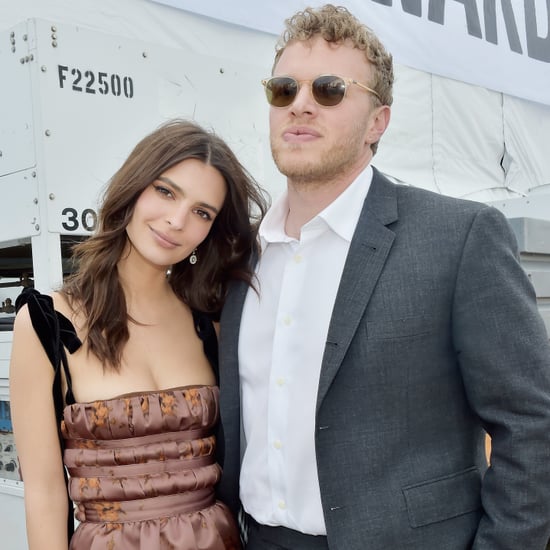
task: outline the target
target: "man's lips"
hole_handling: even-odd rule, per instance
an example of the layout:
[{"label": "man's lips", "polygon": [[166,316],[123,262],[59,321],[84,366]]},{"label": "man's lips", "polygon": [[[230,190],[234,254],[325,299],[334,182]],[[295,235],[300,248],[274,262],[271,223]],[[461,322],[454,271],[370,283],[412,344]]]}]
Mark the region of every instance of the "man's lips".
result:
[{"label": "man's lips", "polygon": [[166,248],[174,248],[180,246],[179,244],[171,239],[165,234],[152,228],[150,228],[157,242],[162,246]]},{"label": "man's lips", "polygon": [[313,140],[320,137],[322,135],[317,131],[308,127],[296,126],[298,127],[291,127],[287,129],[283,132],[283,139],[288,142],[304,142]]}]

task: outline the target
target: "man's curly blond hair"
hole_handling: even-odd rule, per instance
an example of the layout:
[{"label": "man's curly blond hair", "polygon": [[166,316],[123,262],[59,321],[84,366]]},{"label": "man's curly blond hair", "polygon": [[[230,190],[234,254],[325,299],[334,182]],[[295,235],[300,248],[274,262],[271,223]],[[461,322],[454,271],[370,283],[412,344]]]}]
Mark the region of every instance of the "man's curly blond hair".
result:
[{"label": "man's curly blond hair", "polygon": [[[276,53],[273,67],[274,69],[287,45],[297,41],[307,41],[315,37],[320,36],[328,42],[337,44],[348,42],[358,49],[364,51],[365,57],[373,68],[371,81],[365,83],[377,93],[381,104],[390,106],[393,101],[392,91],[394,79],[392,55],[388,52],[373,31],[367,26],[362,23],[344,7],[327,4],[319,8],[313,8],[309,7],[285,20],[285,29],[280,37],[276,47]],[[373,152],[376,152],[377,143],[372,145]]]}]

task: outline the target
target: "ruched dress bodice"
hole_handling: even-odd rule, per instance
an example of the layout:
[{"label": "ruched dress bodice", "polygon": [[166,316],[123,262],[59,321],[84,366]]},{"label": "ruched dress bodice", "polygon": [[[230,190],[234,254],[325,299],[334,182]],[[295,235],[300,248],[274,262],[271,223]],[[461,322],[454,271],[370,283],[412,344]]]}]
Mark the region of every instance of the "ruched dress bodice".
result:
[{"label": "ruched dress bodice", "polygon": [[125,550],[142,549],[223,550],[239,548],[239,538],[236,527],[227,508],[215,499],[214,488],[222,472],[215,460],[214,428],[218,420],[218,386],[192,386],[182,388],[131,394],[90,403],[75,403],[64,407],[62,433],[65,440],[64,461],[69,473],[68,493],[76,506],[76,517],[80,523],[71,541],[71,550]]}]

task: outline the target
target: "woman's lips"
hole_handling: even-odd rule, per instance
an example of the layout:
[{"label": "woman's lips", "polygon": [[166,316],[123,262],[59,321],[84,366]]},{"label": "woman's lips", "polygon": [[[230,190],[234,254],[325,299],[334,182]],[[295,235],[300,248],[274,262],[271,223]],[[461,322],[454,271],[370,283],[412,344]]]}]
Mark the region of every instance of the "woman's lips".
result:
[{"label": "woman's lips", "polygon": [[168,237],[167,235],[152,228],[150,228],[157,242],[162,246],[166,248],[175,248],[181,245]]}]

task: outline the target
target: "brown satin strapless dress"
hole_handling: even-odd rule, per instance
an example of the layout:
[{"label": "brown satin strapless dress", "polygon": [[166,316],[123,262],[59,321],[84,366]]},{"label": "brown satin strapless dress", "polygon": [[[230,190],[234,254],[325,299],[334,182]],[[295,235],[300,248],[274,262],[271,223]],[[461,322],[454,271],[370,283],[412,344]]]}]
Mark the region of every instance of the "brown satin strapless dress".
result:
[{"label": "brown satin strapless dress", "polygon": [[90,403],[76,403],[65,407],[62,431],[65,442],[64,461],[69,473],[69,494],[76,507],[76,517],[79,523],[70,544],[70,550],[236,550],[240,548],[238,529],[227,507],[215,499],[214,488],[222,472],[215,460],[215,440],[213,432],[219,415],[217,386],[193,386],[161,391],[138,393]]}]

